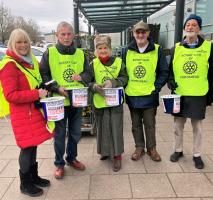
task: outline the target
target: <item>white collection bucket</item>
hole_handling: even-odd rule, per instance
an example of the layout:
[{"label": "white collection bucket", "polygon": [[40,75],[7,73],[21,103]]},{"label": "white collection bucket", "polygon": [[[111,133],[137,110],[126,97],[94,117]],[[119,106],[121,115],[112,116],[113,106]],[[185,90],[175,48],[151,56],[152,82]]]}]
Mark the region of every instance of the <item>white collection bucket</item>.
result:
[{"label": "white collection bucket", "polygon": [[119,88],[102,88],[104,89],[105,101],[106,105],[109,106],[117,106],[122,104],[122,98],[124,95],[123,88],[121,87],[117,87]]},{"label": "white collection bucket", "polygon": [[84,107],[88,106],[88,87],[83,87],[85,88],[75,88],[71,90],[71,98],[70,98],[72,102],[72,106],[75,107]]},{"label": "white collection bucket", "polygon": [[48,121],[58,121],[64,118],[64,101],[65,97],[60,96],[58,97],[52,97],[41,99],[40,102],[41,102],[44,113],[45,119]]},{"label": "white collection bucket", "polygon": [[180,111],[180,97],[181,97],[180,95],[172,94],[170,95],[165,95],[161,96],[164,108],[164,112],[169,114],[173,114],[181,112]]}]

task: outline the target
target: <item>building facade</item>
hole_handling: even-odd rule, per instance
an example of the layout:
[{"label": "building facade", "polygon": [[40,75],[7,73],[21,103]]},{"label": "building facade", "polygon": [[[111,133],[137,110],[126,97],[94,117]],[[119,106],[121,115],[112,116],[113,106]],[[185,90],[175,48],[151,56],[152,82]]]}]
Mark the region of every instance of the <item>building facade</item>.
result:
[{"label": "building facade", "polygon": [[[175,24],[175,18],[176,2],[173,2],[173,3],[166,7],[160,11],[152,15],[148,18],[148,22],[151,24],[160,24],[161,26],[160,30],[159,43],[165,48],[170,48],[174,46]],[[211,0],[186,0],[185,2],[184,15],[184,21],[190,14],[195,13],[200,16],[203,20],[202,29],[202,33],[206,39],[213,40],[213,12],[212,14],[213,1]]]}]

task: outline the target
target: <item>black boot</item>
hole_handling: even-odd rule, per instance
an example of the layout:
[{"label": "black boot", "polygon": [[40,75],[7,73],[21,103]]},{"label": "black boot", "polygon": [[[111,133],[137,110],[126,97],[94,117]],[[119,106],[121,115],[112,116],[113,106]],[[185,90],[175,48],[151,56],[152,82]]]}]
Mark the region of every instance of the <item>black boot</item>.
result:
[{"label": "black boot", "polygon": [[27,173],[22,173],[19,169],[20,179],[20,183],[21,181],[20,188],[21,192],[24,194],[28,195],[32,197],[37,197],[42,195],[43,194],[43,190],[42,189],[37,187],[32,183],[31,175],[28,171]]},{"label": "black boot", "polygon": [[38,163],[36,162],[35,164],[30,167],[30,171],[32,178],[32,183],[40,187],[46,187],[50,186],[50,181],[46,179],[44,179],[38,176]]}]

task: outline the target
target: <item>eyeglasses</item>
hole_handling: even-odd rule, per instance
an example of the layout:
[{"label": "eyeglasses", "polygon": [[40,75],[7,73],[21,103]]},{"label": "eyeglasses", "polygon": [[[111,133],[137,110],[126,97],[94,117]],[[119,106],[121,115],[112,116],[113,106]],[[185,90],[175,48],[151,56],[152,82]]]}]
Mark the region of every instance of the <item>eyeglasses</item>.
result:
[{"label": "eyeglasses", "polygon": [[134,31],[137,32],[135,33],[139,35],[141,33],[142,34],[146,34],[148,32],[145,30],[138,30]]}]

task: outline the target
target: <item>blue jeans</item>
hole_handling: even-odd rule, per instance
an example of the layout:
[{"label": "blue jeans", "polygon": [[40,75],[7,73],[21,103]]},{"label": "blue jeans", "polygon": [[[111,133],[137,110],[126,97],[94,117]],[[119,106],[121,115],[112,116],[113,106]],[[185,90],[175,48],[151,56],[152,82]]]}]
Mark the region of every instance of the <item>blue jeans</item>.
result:
[{"label": "blue jeans", "polygon": [[[66,148],[66,162],[70,162],[76,159],[77,155],[77,145],[81,137],[81,131],[82,117],[81,119],[82,108],[75,108],[70,106],[66,106],[65,109],[65,115],[64,119],[61,120],[56,122],[55,135],[54,139],[55,159],[55,163],[54,161],[55,166],[59,167],[63,167],[65,164],[64,156],[65,152],[65,146]],[[67,147],[65,143],[66,141],[66,124],[68,120],[68,130],[67,137],[68,135],[67,143]]]}]

